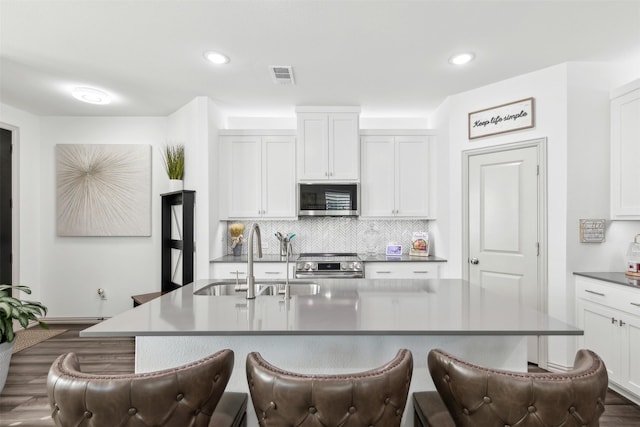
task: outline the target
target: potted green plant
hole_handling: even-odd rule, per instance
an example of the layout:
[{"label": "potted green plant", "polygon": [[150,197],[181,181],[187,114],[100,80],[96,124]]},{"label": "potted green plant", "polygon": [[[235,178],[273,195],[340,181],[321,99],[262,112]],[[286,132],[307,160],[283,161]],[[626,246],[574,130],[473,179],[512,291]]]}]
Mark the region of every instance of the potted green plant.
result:
[{"label": "potted green plant", "polygon": [[170,180],[170,189],[173,191],[181,190],[183,186],[182,182],[184,174],[185,154],[185,148],[183,144],[166,145],[163,153],[165,169]]},{"label": "potted green plant", "polygon": [[38,302],[28,301],[19,299],[11,295],[11,291],[21,291],[27,294],[31,294],[31,290],[28,286],[22,285],[10,285],[2,284],[0,287],[0,393],[4,387],[8,372],[11,356],[15,342],[14,321],[16,321],[25,329],[28,327],[30,322],[36,322],[43,328],[48,329],[48,325],[37,317],[39,316],[45,316],[48,310],[42,303]]}]

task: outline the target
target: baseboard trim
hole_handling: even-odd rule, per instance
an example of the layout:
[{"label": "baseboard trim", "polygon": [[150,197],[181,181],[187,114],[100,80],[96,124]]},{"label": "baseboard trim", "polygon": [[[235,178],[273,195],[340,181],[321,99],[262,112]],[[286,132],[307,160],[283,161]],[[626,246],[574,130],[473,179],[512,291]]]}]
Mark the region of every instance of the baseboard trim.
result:
[{"label": "baseboard trim", "polygon": [[616,384],[609,381],[609,388],[634,403],[640,406],[640,397],[619,386]]},{"label": "baseboard trim", "polygon": [[48,317],[43,320],[48,324],[96,324],[106,319],[107,318],[85,317]]},{"label": "baseboard trim", "polygon": [[547,362],[547,367],[546,369],[551,372],[565,373],[570,371],[574,368],[572,366],[568,366],[555,363],[551,362]]}]

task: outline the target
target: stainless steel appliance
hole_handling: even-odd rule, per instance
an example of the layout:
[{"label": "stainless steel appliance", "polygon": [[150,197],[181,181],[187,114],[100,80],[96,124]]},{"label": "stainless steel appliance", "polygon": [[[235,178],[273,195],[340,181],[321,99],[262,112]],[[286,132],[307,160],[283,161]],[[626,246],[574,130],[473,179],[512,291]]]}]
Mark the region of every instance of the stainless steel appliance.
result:
[{"label": "stainless steel appliance", "polygon": [[299,189],[298,200],[299,205],[298,216],[359,216],[360,200],[359,184],[355,183],[314,183],[312,184],[300,183],[298,189]]},{"label": "stainless steel appliance", "polygon": [[295,278],[364,278],[364,264],[356,253],[301,253],[296,262]]}]

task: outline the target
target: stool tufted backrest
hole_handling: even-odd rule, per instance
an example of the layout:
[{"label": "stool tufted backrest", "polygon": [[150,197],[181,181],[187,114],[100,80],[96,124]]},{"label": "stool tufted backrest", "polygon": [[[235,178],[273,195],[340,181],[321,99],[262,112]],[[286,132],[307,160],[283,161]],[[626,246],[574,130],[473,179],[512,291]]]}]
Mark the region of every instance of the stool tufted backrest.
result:
[{"label": "stool tufted backrest", "polygon": [[606,368],[602,360],[593,352],[586,350],[579,350],[576,355],[573,370],[566,373],[522,373],[490,369],[463,361],[440,350],[431,350],[428,356],[428,367],[435,386],[453,418],[457,427],[506,427],[510,426],[529,427],[599,427],[599,416],[604,412],[604,401],[608,384],[608,378]]},{"label": "stool tufted backrest", "polygon": [[413,368],[413,360],[410,350],[403,349],[398,352],[394,359],[381,367],[360,373],[329,375],[306,375],[285,371],[273,366],[264,360],[258,352],[250,353],[246,360],[247,377],[250,393],[259,423],[261,427],[363,427],[374,426],[387,427],[400,426],[407,399]]},{"label": "stool tufted backrest", "polygon": [[222,395],[231,375],[234,358],[233,350],[225,349],[198,361],[179,367],[148,373],[116,375],[101,375],[82,373],[77,356],[73,353],[63,354],[56,359],[50,369],[47,381],[47,390],[53,419],[56,425],[61,427],[76,426],[96,427],[155,426],[178,427],[191,426],[195,427],[208,426],[212,414]]}]

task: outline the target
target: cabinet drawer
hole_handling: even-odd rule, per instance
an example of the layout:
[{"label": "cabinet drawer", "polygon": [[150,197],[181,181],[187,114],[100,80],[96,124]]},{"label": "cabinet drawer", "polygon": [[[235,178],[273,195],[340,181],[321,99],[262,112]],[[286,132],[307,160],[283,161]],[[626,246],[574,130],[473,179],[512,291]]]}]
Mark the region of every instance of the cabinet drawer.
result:
[{"label": "cabinet drawer", "polygon": [[429,279],[438,278],[438,273],[439,267],[437,263],[425,262],[365,262],[365,277],[369,279],[383,278],[404,279]]},{"label": "cabinet drawer", "polygon": [[240,279],[246,279],[247,263],[212,263],[210,269],[212,278],[221,279],[236,279],[236,273]]},{"label": "cabinet drawer", "polygon": [[[247,263],[213,263],[210,270],[213,278],[220,279],[235,279],[237,275],[241,279],[246,280],[247,274]],[[254,277],[257,279],[284,279],[286,276],[286,263],[282,262],[254,262]],[[292,272],[295,267],[295,263],[290,262],[290,272]],[[293,273],[290,273],[290,278],[293,277]]]},{"label": "cabinet drawer", "polygon": [[640,290],[626,287],[621,285],[583,277],[577,277],[576,282],[577,287],[576,292],[577,298],[608,306],[612,308],[636,315],[640,315]]}]

